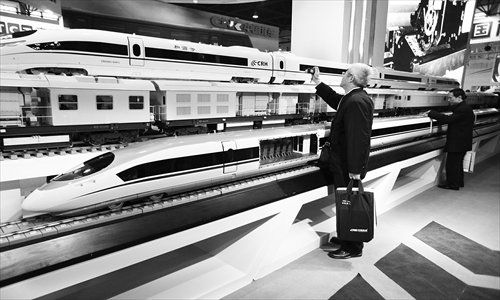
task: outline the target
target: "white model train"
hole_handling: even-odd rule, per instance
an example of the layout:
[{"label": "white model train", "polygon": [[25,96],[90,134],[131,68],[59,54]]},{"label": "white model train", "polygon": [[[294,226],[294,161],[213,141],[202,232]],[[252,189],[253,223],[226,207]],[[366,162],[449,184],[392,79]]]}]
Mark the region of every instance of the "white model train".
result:
[{"label": "white model train", "polygon": [[[155,126],[160,131],[168,135],[183,135],[189,133],[219,132],[245,128],[261,128],[301,123],[310,123],[328,118],[333,111],[321,100],[316,100],[315,91],[313,85],[282,85],[187,81],[130,79],[107,77],[79,76],[33,75],[10,73],[0,73],[0,149],[5,150],[27,149],[69,145],[73,142],[82,141],[94,144],[103,144],[107,142],[127,142],[135,139]],[[446,92],[390,89],[367,89],[375,102],[375,109],[378,114],[402,114],[430,107],[447,106]],[[476,107],[498,107],[498,97],[494,94],[468,93],[468,103]]]},{"label": "white model train", "polygon": [[238,179],[303,164],[317,158],[318,140],[322,126],[324,135],[324,125],[303,125],[277,129],[269,129],[210,134],[197,136],[175,137],[168,137],[135,144],[128,147],[100,155],[65,173],[54,178],[48,183],[29,194],[22,204],[23,210],[31,212],[43,212],[58,213],[80,209],[89,210],[159,193],[169,194]]},{"label": "white model train", "polygon": [[[171,194],[276,171],[305,164],[318,158],[322,144],[330,132],[324,123],[255,130],[240,131],[181,137],[168,137],[135,144],[131,146],[102,154],[54,178],[49,182],[31,193],[24,199],[22,206],[25,215],[45,213],[58,214],[80,214],[105,207],[116,207],[127,201],[164,193]],[[415,117],[374,119],[371,143],[372,150],[377,150],[446,131],[446,126],[439,126],[427,117]],[[477,129],[500,130],[498,109],[475,110]]]},{"label": "white model train", "polygon": [[[266,53],[243,47],[225,47],[94,30],[74,30],[42,31],[16,33],[12,38],[0,40],[1,51],[0,98],[0,150],[13,150],[65,146],[81,141],[97,144],[132,140],[154,128],[168,135],[229,131],[237,129],[308,123],[325,119],[332,112],[323,101],[316,101],[315,89],[306,70],[315,65],[320,67],[324,81],[338,87],[342,75],[348,65],[299,57],[292,54],[279,52]],[[383,69],[379,69],[368,90],[375,102],[377,114],[397,115],[404,111],[414,112],[418,109],[448,105],[445,96],[450,89],[459,86],[455,80]],[[494,94],[470,93],[468,102],[476,107],[498,107],[498,98]]]},{"label": "white model train", "polygon": [[[328,84],[338,85],[348,65],[334,62],[301,57],[285,52],[262,52],[253,48],[237,46],[226,47],[98,30],[80,29],[49,30],[39,30],[15,33],[0,40],[1,53],[0,63],[4,72],[44,73],[122,77],[127,78],[144,78],[236,82],[280,83],[306,83],[311,80],[307,70],[314,66],[319,66],[323,81]],[[370,87],[383,88],[394,88],[424,90],[449,90],[459,85],[455,79],[427,76],[385,69],[379,69],[372,79]]]}]

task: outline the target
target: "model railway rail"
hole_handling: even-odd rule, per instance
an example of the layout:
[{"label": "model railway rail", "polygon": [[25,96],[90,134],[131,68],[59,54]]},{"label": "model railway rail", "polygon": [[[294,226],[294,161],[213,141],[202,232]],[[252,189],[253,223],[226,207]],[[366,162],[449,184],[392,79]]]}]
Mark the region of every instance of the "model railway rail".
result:
[{"label": "model railway rail", "polygon": [[152,203],[141,209],[128,214],[113,213],[108,215],[99,215],[90,220],[94,225],[86,224],[80,219],[58,225],[45,237],[38,235],[30,240],[0,248],[0,257],[2,264],[0,271],[0,287],[5,286],[35,276],[136,245],[232,215],[260,206],[284,199],[325,185],[324,181],[314,166],[302,173],[292,171],[294,176],[277,177],[270,182],[252,186],[243,182],[231,192],[197,201],[192,201],[179,205],[164,207],[158,203]]},{"label": "model railway rail", "polygon": [[0,152],[0,161],[5,160],[27,159],[34,158],[50,157],[54,156],[63,155],[79,154],[83,153],[101,151],[112,151],[118,149],[124,148],[131,144],[143,142],[152,139],[167,137],[163,134],[158,135],[154,135],[146,136],[142,137],[140,141],[133,142],[129,143],[122,143],[108,144],[92,146],[88,146],[76,145],[69,147],[52,148],[50,146],[44,149],[30,150],[20,150],[4,151]]},{"label": "model railway rail", "polygon": [[[105,222],[113,221],[139,214],[214,197],[259,185],[317,171],[316,167],[312,165],[306,165],[300,167],[288,169],[283,171],[258,176],[233,182],[226,183],[221,185],[169,196],[164,195],[142,198],[120,208],[71,217],[60,217],[48,215],[42,215],[13,222],[9,222],[0,224],[0,249],[28,242],[34,242],[38,239],[43,239],[53,235],[61,234]],[[400,157],[403,152],[413,154],[407,149],[422,148],[424,144],[433,145],[432,149],[438,148],[444,144],[444,136],[434,136],[412,142],[380,147],[371,150],[369,166],[370,170],[377,168],[394,161],[393,154],[397,152]],[[493,126],[480,126],[475,129],[474,138],[491,134],[500,131],[500,123]]]},{"label": "model railway rail", "polygon": [[10,160],[35,158],[50,157],[61,155],[69,155],[73,154],[100,151],[112,151],[118,149],[123,148],[127,146],[127,144],[109,144],[111,145],[92,146],[88,146],[72,147],[68,148],[66,147],[59,149],[44,149],[24,151],[9,151],[0,153],[0,161],[10,159]]},{"label": "model railway rail", "polygon": [[[287,170],[268,176],[260,176],[228,185],[221,185],[219,189],[226,189],[226,193],[206,189],[197,194],[189,193],[176,197],[179,205],[174,205],[170,197],[147,202],[140,206],[133,204],[118,211],[97,213],[84,216],[54,220],[47,217],[0,225],[1,230],[8,233],[2,234],[2,243],[0,247],[0,258],[2,262],[0,286],[6,286],[22,280],[126,248],[200,225],[262,205],[270,203],[323,186],[327,184],[316,166],[307,166]],[[403,160],[443,148],[446,139],[442,136],[433,136],[427,138],[391,148],[378,149],[370,154],[369,171]],[[477,129],[474,137],[491,138],[498,135],[500,124]]]},{"label": "model railway rail", "polygon": [[[99,151],[111,151],[125,147],[131,143],[117,143],[115,144],[108,144],[96,146],[79,146],[51,148],[49,144],[45,149],[31,150],[14,150],[8,151],[8,150],[0,152],[0,161],[10,159],[17,159],[21,158],[25,159],[34,158],[49,157],[59,155],[63,155],[81,153]],[[498,121],[499,117],[498,109],[494,108],[489,108],[485,109],[475,109],[476,121],[476,125],[486,123],[493,123]],[[382,123],[393,121],[398,121],[398,119],[402,119],[404,123],[404,119],[409,119],[416,118],[419,116],[413,115],[409,115],[405,116],[388,116],[386,117],[376,116],[375,121]],[[164,134],[158,134],[154,135],[142,136],[141,141],[137,141],[138,143],[153,139],[165,137],[167,136]],[[421,108],[422,112],[426,108]]]},{"label": "model railway rail", "polygon": [[42,239],[46,239],[77,230],[95,226],[108,222],[121,220],[132,216],[188,203],[205,199],[219,196],[255,186],[317,171],[316,167],[309,165],[297,168],[294,168],[280,172],[273,173],[228,183],[221,185],[171,196],[167,196],[153,200],[147,197],[141,199],[129,205],[113,210],[102,211],[74,217],[61,217],[46,215],[28,218],[14,222],[4,223],[0,224],[0,250],[14,246],[29,243],[34,243]]}]

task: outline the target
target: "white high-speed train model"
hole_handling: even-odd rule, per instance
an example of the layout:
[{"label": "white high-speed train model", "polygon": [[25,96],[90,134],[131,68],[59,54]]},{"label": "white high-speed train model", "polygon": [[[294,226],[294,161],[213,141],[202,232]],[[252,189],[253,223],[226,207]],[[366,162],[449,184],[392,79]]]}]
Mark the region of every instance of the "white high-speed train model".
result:
[{"label": "white high-speed train model", "polygon": [[[73,75],[77,74],[99,76],[108,76],[130,78],[145,78],[234,82],[283,83],[306,83],[311,80],[307,70],[314,66],[319,66],[323,82],[333,85],[339,85],[343,73],[348,68],[347,64],[300,57],[284,52],[262,52],[253,48],[237,46],[226,47],[98,30],[80,29],[64,29],[62,30],[38,30],[15,33],[0,40],[1,53],[0,62],[3,72],[46,73]],[[422,90],[449,90],[460,85],[455,79],[428,76],[384,69],[380,69],[373,77],[370,87],[383,88],[396,88]]]},{"label": "white high-speed train model", "polygon": [[146,196],[162,193],[170,194],[197,188],[300,165],[316,159],[319,140],[325,131],[325,126],[316,124],[296,126],[278,129],[269,129],[231,132],[181,137],[169,137],[152,140],[100,155],[67,172],[56,177],[27,196],[22,205],[23,210],[29,212],[59,213],[78,210],[82,212]]},{"label": "white high-speed train model", "polygon": [[[305,164],[318,158],[321,147],[329,133],[329,129],[324,123],[255,130],[240,131],[180,137],[167,137],[134,144],[124,148],[102,154],[54,178],[49,182],[31,193],[24,199],[22,206],[25,215],[45,213],[58,214],[80,214],[102,208],[119,206],[124,202],[159,194],[171,194],[276,171]],[[427,117],[409,116],[403,119],[384,118],[374,120],[371,142],[371,150],[378,150],[435,134],[443,133],[447,128],[437,124]],[[475,110],[476,117],[476,133],[482,130],[493,131],[500,130],[498,109]]]}]

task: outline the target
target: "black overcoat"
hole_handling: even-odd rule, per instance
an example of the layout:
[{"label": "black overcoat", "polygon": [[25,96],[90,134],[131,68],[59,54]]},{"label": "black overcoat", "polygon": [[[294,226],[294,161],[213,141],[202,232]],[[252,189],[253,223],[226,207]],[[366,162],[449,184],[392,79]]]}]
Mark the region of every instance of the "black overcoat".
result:
[{"label": "black overcoat", "polygon": [[448,124],[447,133],[447,137],[445,147],[445,152],[465,152],[472,149],[472,140],[474,120],[474,114],[472,108],[463,101],[458,104],[451,107],[452,113],[453,114],[449,115],[442,114],[432,110],[429,112],[428,116],[438,121],[439,123]]},{"label": "black overcoat", "polygon": [[372,100],[363,88],[356,88],[344,96],[335,92],[334,90],[324,83],[320,83],[316,88],[316,93],[331,107],[338,110],[332,122],[330,134],[331,150],[331,158],[329,166],[329,170],[333,176],[335,187],[346,186],[349,180],[349,173],[360,174],[363,179],[367,172],[367,165],[370,152],[370,144],[373,116],[374,105]]}]

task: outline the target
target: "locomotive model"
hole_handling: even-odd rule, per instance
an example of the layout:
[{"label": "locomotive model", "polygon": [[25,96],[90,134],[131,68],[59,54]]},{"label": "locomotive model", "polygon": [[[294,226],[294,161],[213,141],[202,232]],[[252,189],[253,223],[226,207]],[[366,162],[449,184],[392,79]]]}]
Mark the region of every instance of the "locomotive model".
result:
[{"label": "locomotive model", "polygon": [[[239,131],[180,137],[167,137],[134,144],[124,148],[102,154],[56,177],[27,196],[22,203],[23,212],[29,215],[42,213],[61,214],[80,214],[107,207],[115,208],[127,201],[160,194],[172,194],[281,170],[306,164],[317,159],[325,140],[329,133],[329,127],[325,123],[243,131]],[[443,134],[446,130],[446,126],[438,125],[427,117],[409,116],[404,118],[374,119],[371,142],[372,152],[377,150],[436,134]],[[475,110],[476,118],[476,131],[487,130],[500,131],[498,109]]]},{"label": "locomotive model", "polygon": [[24,201],[22,205],[23,210],[31,212],[70,213],[90,211],[103,206],[112,206],[141,197],[165,193],[170,194],[239,179],[304,164],[317,158],[319,140],[325,133],[324,125],[301,126],[274,129],[231,132],[181,137],[167,137],[134,144],[122,149],[100,155],[65,173],[54,178],[48,183],[32,192]]}]

